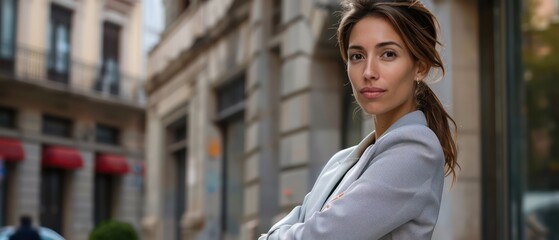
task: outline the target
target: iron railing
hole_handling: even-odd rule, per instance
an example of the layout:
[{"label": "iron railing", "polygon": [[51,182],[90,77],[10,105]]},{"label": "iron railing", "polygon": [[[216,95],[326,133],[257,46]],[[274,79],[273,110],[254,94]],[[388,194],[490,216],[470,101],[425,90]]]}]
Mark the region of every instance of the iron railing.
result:
[{"label": "iron railing", "polygon": [[144,105],[144,99],[142,79],[137,77],[132,77],[119,71],[117,67],[111,67],[110,64],[100,65],[87,64],[67,56],[55,56],[47,52],[19,45],[15,49],[12,59],[2,59],[2,66],[0,66],[0,76],[18,81],[23,81],[52,86],[83,94],[92,94],[103,98],[107,98],[118,101],[122,101],[136,105]]}]

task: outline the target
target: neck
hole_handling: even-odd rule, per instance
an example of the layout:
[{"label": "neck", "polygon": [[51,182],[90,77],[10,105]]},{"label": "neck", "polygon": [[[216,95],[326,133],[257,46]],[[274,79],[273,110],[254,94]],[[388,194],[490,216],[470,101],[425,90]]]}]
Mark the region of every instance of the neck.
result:
[{"label": "neck", "polygon": [[388,114],[378,115],[374,116],[375,126],[375,139],[379,139],[386,131],[387,129],[399,119],[403,116],[407,114],[416,110],[416,107],[403,111],[399,114]]}]

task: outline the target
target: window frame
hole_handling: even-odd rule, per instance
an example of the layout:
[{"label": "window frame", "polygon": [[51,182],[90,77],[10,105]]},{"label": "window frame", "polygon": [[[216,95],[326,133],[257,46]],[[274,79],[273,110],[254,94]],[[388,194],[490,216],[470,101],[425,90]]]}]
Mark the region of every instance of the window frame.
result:
[{"label": "window frame", "polygon": [[481,122],[483,139],[481,139],[482,155],[482,227],[482,239],[524,239],[524,217],[522,212],[524,183],[526,179],[522,169],[526,153],[524,148],[525,130],[524,118],[521,108],[524,100],[522,66],[520,20],[519,16],[521,4],[519,0],[510,1],[502,0],[478,0],[480,38]]},{"label": "window frame", "polygon": [[[69,84],[69,77],[71,72],[72,60],[71,62],[72,44],[72,30],[73,10],[57,4],[52,3],[50,6],[50,13],[48,27],[48,36],[47,34],[48,46],[47,62],[48,76],[49,80],[65,84]],[[56,33],[57,26],[64,26],[67,30],[66,43],[68,47],[67,52],[60,58],[56,56],[62,51],[58,48],[58,36]],[[65,68],[62,72],[58,71],[56,64],[61,60]]]},{"label": "window frame", "polygon": [[[12,32],[11,34],[13,37],[11,44],[12,52],[11,57],[7,59],[0,56],[0,71],[11,75],[14,71],[15,64],[15,60],[17,53],[17,35],[18,29],[17,31],[18,15],[18,0],[13,0],[13,17]],[[3,20],[0,16],[0,39],[2,38],[3,26]],[[0,0],[0,12],[4,11],[4,1],[8,0]],[[0,45],[3,44],[0,40]],[[1,52],[1,45],[0,50]]]},{"label": "window frame", "polygon": [[[108,125],[100,123],[96,123],[95,134],[95,142],[97,143],[109,145],[118,146],[120,145],[121,137],[121,132],[119,128],[115,126]],[[99,134],[103,131],[107,131],[104,133],[108,133],[108,135],[114,134],[114,136],[103,139],[105,137]]]},{"label": "window frame", "polygon": [[176,170],[172,174],[174,186],[174,203],[172,207],[173,208],[174,216],[172,216],[173,225],[173,231],[174,239],[178,240],[182,239],[182,228],[180,223],[182,216],[188,209],[188,191],[186,183],[186,179],[188,175],[188,114],[184,111],[177,111],[169,117],[165,128],[166,132],[166,151],[168,158],[167,165],[173,168],[167,168]]},{"label": "window frame", "polygon": [[[11,129],[15,129],[17,124],[17,111],[15,108],[0,106],[0,128]],[[4,114],[7,118],[6,125],[2,119],[4,116]]]},{"label": "window frame", "polygon": [[[74,123],[72,119],[60,116],[53,115],[47,114],[43,114],[42,121],[42,134],[50,136],[60,137],[67,138],[71,138],[73,137],[73,133]],[[56,133],[56,130],[50,129],[50,130],[46,128],[48,128],[47,123],[54,124],[60,124],[63,128],[67,128],[59,131],[64,132],[62,133]],[[60,126],[54,126],[55,128]],[[65,125],[67,126],[62,126]]]},{"label": "window frame", "polygon": [[[104,93],[108,93],[116,96],[120,95],[121,81],[120,61],[121,41],[123,27],[119,24],[104,20],[102,28],[102,41],[101,64],[97,81],[95,87],[96,90]],[[110,60],[114,61],[113,65],[110,65]],[[114,81],[110,81],[112,77]],[[115,69],[111,69],[112,66]]]}]

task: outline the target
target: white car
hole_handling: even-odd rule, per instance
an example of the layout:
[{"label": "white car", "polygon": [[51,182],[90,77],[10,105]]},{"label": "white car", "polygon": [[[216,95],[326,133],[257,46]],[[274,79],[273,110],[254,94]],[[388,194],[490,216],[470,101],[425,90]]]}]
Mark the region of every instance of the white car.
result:
[{"label": "white car", "polygon": [[[65,240],[63,237],[54,231],[48,228],[42,227],[41,227],[40,227],[34,229],[37,229],[42,240]],[[16,230],[16,228],[12,226],[6,226],[0,228],[0,240],[9,240],[9,238]]]}]

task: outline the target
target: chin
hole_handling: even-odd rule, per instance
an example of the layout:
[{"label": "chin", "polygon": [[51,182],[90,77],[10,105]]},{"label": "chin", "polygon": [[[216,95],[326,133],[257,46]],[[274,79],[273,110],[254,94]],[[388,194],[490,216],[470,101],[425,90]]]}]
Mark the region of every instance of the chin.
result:
[{"label": "chin", "polygon": [[379,115],[385,112],[383,109],[381,109],[374,107],[368,106],[370,107],[364,106],[366,107],[362,107],[363,111],[365,112],[369,115],[370,115],[374,116]]}]

